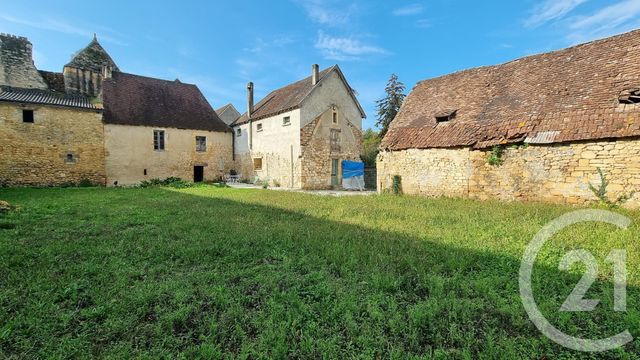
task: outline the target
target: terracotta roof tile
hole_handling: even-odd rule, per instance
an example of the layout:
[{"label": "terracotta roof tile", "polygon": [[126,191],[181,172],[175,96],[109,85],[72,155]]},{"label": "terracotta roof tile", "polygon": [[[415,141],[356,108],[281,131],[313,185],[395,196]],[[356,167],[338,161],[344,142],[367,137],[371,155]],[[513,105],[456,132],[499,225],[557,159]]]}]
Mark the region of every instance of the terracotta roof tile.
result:
[{"label": "terracotta roof tile", "polygon": [[[640,105],[620,103],[620,98],[640,87],[640,29],[632,32],[554,52],[526,57],[501,65],[476,68],[419,82],[409,95],[381,144],[382,149],[397,150],[412,148],[471,146],[479,148],[516,142],[551,143],[619,137],[640,136]],[[454,120],[444,123],[436,123],[435,116],[444,109],[458,109]]]},{"label": "terracotta roof tile", "polygon": [[222,132],[230,132],[231,130],[217,115],[198,88],[194,85],[182,83],[178,81],[169,81],[118,72],[114,72],[111,79],[105,80],[103,84],[104,118],[105,123],[112,124],[166,127],[215,131]]}]

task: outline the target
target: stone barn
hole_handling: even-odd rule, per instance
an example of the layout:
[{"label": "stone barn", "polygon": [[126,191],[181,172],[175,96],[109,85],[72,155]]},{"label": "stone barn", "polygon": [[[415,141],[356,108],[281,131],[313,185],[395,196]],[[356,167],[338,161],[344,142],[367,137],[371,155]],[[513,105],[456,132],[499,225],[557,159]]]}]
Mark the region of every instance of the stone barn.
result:
[{"label": "stone barn", "polygon": [[[611,199],[627,196],[640,189],[640,30],[632,32],[548,53],[526,57],[500,65],[476,68],[419,82],[410,93],[383,140],[377,162],[379,191],[390,189],[395,175],[399,175],[404,193],[431,196],[467,197],[485,199],[548,201],[577,204],[597,199],[589,185],[600,186],[599,169],[609,182],[607,196]],[[636,193],[628,204],[638,207],[640,197]]]}]

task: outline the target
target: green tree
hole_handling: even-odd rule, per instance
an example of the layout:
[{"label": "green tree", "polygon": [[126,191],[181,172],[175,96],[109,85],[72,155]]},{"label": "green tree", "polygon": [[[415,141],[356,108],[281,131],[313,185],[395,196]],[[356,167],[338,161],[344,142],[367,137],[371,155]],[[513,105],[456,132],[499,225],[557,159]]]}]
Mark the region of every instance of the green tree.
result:
[{"label": "green tree", "polygon": [[362,157],[363,161],[367,167],[375,167],[376,163],[376,158],[379,150],[378,149],[381,139],[377,131],[370,129],[366,129],[363,134],[363,155]]},{"label": "green tree", "polygon": [[380,128],[380,138],[384,137],[392,121],[396,116],[406,96],[404,93],[406,88],[404,84],[398,80],[398,76],[396,74],[392,74],[385,88],[386,97],[377,101],[376,101],[378,112],[378,116],[376,125]]}]

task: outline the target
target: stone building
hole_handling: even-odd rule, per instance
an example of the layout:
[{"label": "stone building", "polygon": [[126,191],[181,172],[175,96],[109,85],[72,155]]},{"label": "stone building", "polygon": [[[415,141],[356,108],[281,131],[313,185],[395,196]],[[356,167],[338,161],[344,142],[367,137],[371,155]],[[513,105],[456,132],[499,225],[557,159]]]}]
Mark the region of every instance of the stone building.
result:
[{"label": "stone building", "polygon": [[86,180],[103,185],[131,185],[146,179],[174,176],[196,181],[219,179],[229,168],[233,160],[231,129],[221,120],[195,85],[138,76],[120,72],[114,61],[95,38],[65,66],[62,73],[37,71],[32,58],[32,46],[26,38],[3,34],[0,37],[0,185],[58,185]]},{"label": "stone building", "polygon": [[[390,189],[394,175],[400,175],[404,193],[432,196],[458,196],[484,199],[493,198],[508,200],[540,200],[570,203],[584,203],[596,199],[588,184],[600,185],[599,168],[609,180],[608,195],[612,200],[640,189],[640,60],[640,30],[545,54],[530,56],[500,65],[477,68],[419,82],[409,95],[381,144],[381,152],[377,160],[379,190]],[[637,206],[640,198],[636,194],[628,205]]]},{"label": "stone building", "polygon": [[234,135],[234,155],[236,163],[236,171],[244,178],[266,181],[276,186],[291,188],[316,189],[327,189],[341,184],[341,160],[360,160],[362,149],[361,124],[365,114],[340,68],[336,65],[322,71],[314,64],[311,76],[273,91],[254,106],[253,91],[253,83],[248,83],[248,111],[232,124]]},{"label": "stone building", "polygon": [[232,163],[232,144],[231,129],[219,118],[196,86],[182,83],[178,80],[169,81],[128,74],[114,71],[103,83],[102,96],[104,103],[105,160],[107,179],[107,185],[131,185],[146,179],[156,178],[179,177],[186,180],[198,181],[219,179],[230,170]]},{"label": "stone building", "polygon": [[[0,185],[58,185],[86,180],[104,185],[106,177],[104,166],[105,156],[102,117],[102,109],[90,102],[88,98],[79,94],[69,94],[64,91],[64,85],[56,82],[56,77],[46,72],[42,73],[37,70],[32,59],[32,45],[26,38],[0,34]],[[52,81],[52,86],[46,81]]]}]

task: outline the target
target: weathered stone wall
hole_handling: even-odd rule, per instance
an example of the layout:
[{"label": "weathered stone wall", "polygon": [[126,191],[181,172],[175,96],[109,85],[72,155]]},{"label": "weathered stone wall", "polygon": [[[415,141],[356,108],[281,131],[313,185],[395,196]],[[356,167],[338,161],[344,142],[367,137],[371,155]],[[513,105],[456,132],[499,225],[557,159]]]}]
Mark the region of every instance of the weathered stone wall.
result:
[{"label": "weathered stone wall", "polygon": [[[296,109],[285,113],[254,121],[252,123],[234,127],[235,155],[235,170],[241,175],[243,179],[253,181],[258,180],[267,182],[274,186],[280,186],[290,188],[300,188],[300,111]],[[262,169],[255,169],[253,161],[257,158],[262,159]],[[289,125],[283,123],[283,117],[289,117]],[[252,148],[249,147],[250,138],[249,133],[251,125]],[[239,128],[242,136],[236,136]],[[258,131],[259,124],[263,130]]]},{"label": "weathered stone wall", "polygon": [[26,38],[5,34],[0,34],[0,85],[5,85],[23,88],[31,88],[46,89],[47,86],[34,64],[32,56],[32,45]]},{"label": "weathered stone wall", "polygon": [[[608,196],[613,200],[624,194],[640,190],[640,141],[636,139],[621,139],[616,141],[599,141],[541,146],[510,147],[504,150],[502,165],[496,166],[488,165],[488,152],[468,149],[415,149],[393,152],[381,152],[378,158],[378,178],[379,192],[390,188],[393,175],[402,175],[402,185],[404,193],[431,196],[465,196],[482,199],[542,201],[576,204],[583,204],[597,199],[589,188],[590,183],[597,186],[601,183],[596,169],[601,168],[609,181]],[[640,191],[626,204],[631,207],[640,207]]]},{"label": "weathered stone wall", "polygon": [[[104,137],[102,117],[100,111],[28,104],[0,103],[0,185],[60,185],[88,180],[97,184],[105,185],[104,150]],[[22,109],[34,109],[34,123],[22,123]],[[68,153],[74,157],[72,161],[67,160]]]},{"label": "weathered stone wall", "polygon": [[[133,185],[145,180],[156,178],[179,177],[185,180],[192,181],[194,176],[194,166],[204,166],[204,180],[218,180],[234,166],[232,158],[232,141],[230,133],[214,132],[194,130],[106,124],[105,129],[106,169],[108,186],[119,185]],[[165,150],[161,151],[154,150],[153,130],[165,130]],[[195,136],[206,136],[207,152],[196,152]]]},{"label": "weathered stone wall", "polygon": [[85,69],[81,69],[68,66],[65,66],[63,70],[65,84],[65,88],[68,93],[79,93],[91,97],[96,97],[101,93],[103,80],[101,73]]},{"label": "weathered stone wall", "polygon": [[[342,160],[360,161],[360,156],[362,152],[362,135],[360,130],[346,119],[342,110],[336,107],[338,119],[337,123],[333,123],[333,112],[331,108],[301,129],[302,158],[301,163],[301,183],[303,189],[332,189],[331,179],[332,159],[338,159],[340,166],[338,170],[338,184],[342,182],[341,176],[342,172],[341,165]],[[331,149],[330,136],[332,128],[340,132],[340,144],[339,149]]]},{"label": "weathered stone wall", "polygon": [[443,195],[455,197],[468,195],[468,183],[472,171],[470,155],[470,149],[430,149],[426,150],[412,149],[394,152],[380,152],[377,159],[378,192],[390,189],[392,185],[392,179],[394,175],[400,175],[402,179],[402,191],[407,194],[416,194],[428,196],[439,196]]}]

